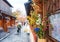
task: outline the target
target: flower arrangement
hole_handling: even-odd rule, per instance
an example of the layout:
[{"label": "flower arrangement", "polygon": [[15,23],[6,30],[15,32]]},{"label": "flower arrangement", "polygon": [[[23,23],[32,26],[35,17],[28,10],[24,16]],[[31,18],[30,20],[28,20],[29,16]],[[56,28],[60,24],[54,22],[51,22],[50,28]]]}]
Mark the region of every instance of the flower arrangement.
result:
[{"label": "flower arrangement", "polygon": [[44,38],[44,34],[43,30],[44,28],[41,21],[41,17],[40,14],[36,14],[35,11],[32,11],[31,14],[32,15],[27,17],[27,18],[29,21],[30,25],[34,25],[33,26],[34,29],[33,29],[39,38]]},{"label": "flower arrangement", "polygon": [[44,26],[42,25],[41,18],[40,14],[37,15],[38,18],[36,20],[36,28],[34,30],[37,35],[40,39],[44,38],[44,30],[43,32]]},{"label": "flower arrangement", "polygon": [[44,34],[43,27],[40,23],[40,28],[35,28],[34,30],[38,37],[39,38],[41,39],[44,38]]}]

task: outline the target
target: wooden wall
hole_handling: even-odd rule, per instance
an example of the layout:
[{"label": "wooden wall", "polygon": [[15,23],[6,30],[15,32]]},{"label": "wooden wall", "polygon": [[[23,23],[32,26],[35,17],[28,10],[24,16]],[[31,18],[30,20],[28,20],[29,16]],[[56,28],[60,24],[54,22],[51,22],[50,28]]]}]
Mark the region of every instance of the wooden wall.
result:
[{"label": "wooden wall", "polygon": [[0,27],[2,27],[2,20],[0,20]]},{"label": "wooden wall", "polygon": [[[60,10],[60,0],[55,0],[53,1],[53,0],[48,0],[45,7],[47,7],[47,9],[50,13],[53,13],[57,11]],[[48,6],[47,5],[48,5]],[[50,7],[49,7],[50,6]]]},{"label": "wooden wall", "polygon": [[[43,16],[42,17],[43,17],[43,21],[42,22],[43,22],[43,24],[44,24],[45,28],[47,28],[47,23],[46,22],[47,22],[47,20],[49,20],[48,17],[46,16],[51,15],[57,12],[57,11],[60,10],[60,0],[55,0],[53,1],[53,0],[49,0],[45,2],[45,0],[43,0],[43,3],[42,6],[43,6]],[[60,11],[59,11],[60,12]],[[49,14],[48,14],[49,13]]]},{"label": "wooden wall", "polygon": [[10,24],[11,26],[15,25],[15,19],[12,19],[11,17]]},{"label": "wooden wall", "polygon": [[[55,1],[51,0],[48,0],[47,3],[43,3],[43,22],[44,20],[43,25],[44,23],[46,29],[48,27],[48,28],[47,32],[46,30],[47,35],[51,36],[49,34],[49,30],[52,31],[49,29],[50,27],[51,26],[49,20],[48,23],[45,22],[50,19],[47,18],[49,17],[44,17],[48,14],[46,13],[49,13],[49,15],[54,15],[52,14],[56,13],[60,12],[59,9],[60,11],[60,0],[53,0]],[[52,42],[54,42],[52,41],[56,42],[56,40],[52,40],[55,38],[51,39],[52,37],[48,39]],[[58,11],[59,12],[57,12],[57,11]],[[46,35],[46,37],[47,37],[47,36]],[[48,26],[47,26],[47,25],[48,25]]]},{"label": "wooden wall", "polygon": [[15,19],[11,19],[14,17],[10,18],[10,20],[8,20],[4,18],[0,19],[0,27],[2,27],[6,33],[7,31],[8,33],[8,27],[11,26],[11,27],[15,25]]},{"label": "wooden wall", "polygon": [[[48,19],[48,17],[46,16],[51,15],[55,13],[57,13],[55,12],[59,10],[60,10],[60,0],[46,0],[48,1],[42,0],[42,4],[40,1],[41,0],[32,0],[34,4],[35,2],[36,6],[35,4],[34,9],[36,12],[41,14],[42,16],[42,22],[45,27],[43,28],[47,28],[47,26],[49,23],[50,22],[46,23]],[[39,9],[39,10],[38,11],[38,9]],[[49,14],[48,15],[48,13],[49,13]],[[59,12],[60,12],[60,11],[59,11]]]},{"label": "wooden wall", "polygon": [[[58,11],[59,13],[60,11],[59,12],[60,8],[60,0],[49,0],[45,2],[45,0],[42,0],[42,3],[40,3],[40,0],[34,0],[32,1],[40,7],[42,7],[41,9],[42,11],[42,20],[43,18],[42,22],[44,26],[44,28],[48,28],[47,33],[48,35],[49,29],[50,24],[49,21],[47,22],[48,19],[49,20],[47,16],[48,16],[52,15]],[[35,10],[38,9],[37,6]],[[40,5],[41,5],[42,6],[40,6]],[[49,13],[49,14],[48,15],[48,13]],[[52,39],[51,38],[51,40],[52,40]]]},{"label": "wooden wall", "polygon": [[5,19],[4,18],[2,24],[3,22],[3,28],[5,32],[8,32],[7,23]]},{"label": "wooden wall", "polygon": [[7,23],[7,27],[12,26],[10,24],[10,20],[8,20]]}]

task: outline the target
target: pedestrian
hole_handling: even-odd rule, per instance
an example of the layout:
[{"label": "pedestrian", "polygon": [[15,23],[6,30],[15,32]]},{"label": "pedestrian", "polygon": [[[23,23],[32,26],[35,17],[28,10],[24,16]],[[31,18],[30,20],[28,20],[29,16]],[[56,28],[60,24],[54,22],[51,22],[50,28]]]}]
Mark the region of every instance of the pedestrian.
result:
[{"label": "pedestrian", "polygon": [[17,27],[18,28],[17,31],[18,34],[21,33],[21,24],[18,24]]}]

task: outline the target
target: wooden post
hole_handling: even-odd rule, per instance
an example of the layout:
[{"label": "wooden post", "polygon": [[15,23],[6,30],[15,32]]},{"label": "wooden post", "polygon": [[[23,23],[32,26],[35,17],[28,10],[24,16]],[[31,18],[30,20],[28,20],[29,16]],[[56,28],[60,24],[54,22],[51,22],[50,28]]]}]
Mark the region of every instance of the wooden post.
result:
[{"label": "wooden post", "polygon": [[15,18],[14,20],[12,16],[10,19],[10,24],[12,27],[12,24],[15,25]]},{"label": "wooden post", "polygon": [[13,23],[15,26],[15,20],[13,18]]},{"label": "wooden post", "polygon": [[0,27],[2,27],[2,18],[0,21]]},{"label": "wooden post", "polygon": [[46,27],[46,3],[45,5],[44,0],[43,1],[43,23],[45,29]]},{"label": "wooden post", "polygon": [[5,19],[3,17],[3,28],[5,32],[8,32],[7,24]]}]

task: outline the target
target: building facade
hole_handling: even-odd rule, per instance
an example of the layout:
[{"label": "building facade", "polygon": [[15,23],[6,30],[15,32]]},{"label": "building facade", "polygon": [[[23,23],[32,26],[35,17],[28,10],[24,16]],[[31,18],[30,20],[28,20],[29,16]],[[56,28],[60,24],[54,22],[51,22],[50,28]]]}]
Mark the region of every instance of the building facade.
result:
[{"label": "building facade", "polygon": [[[42,17],[42,22],[44,26],[44,28],[47,28],[46,32],[47,36],[46,37],[48,42],[58,42],[59,41],[60,42],[60,36],[59,38],[60,34],[60,23],[59,25],[60,21],[60,0],[32,0],[34,4],[34,6],[33,6],[35,11],[38,13],[36,14],[40,13]],[[39,6],[39,7],[38,8],[38,6]],[[38,9],[40,10],[37,10]]]},{"label": "building facade", "polygon": [[4,28],[2,29],[6,32],[8,32],[8,27],[10,27],[14,25],[15,25],[15,17],[12,16],[12,5],[6,0],[0,0],[0,28]]}]

